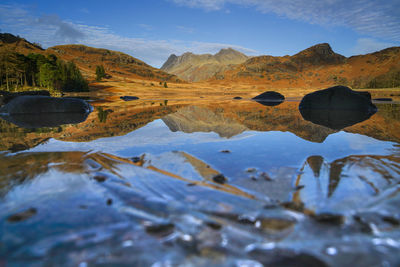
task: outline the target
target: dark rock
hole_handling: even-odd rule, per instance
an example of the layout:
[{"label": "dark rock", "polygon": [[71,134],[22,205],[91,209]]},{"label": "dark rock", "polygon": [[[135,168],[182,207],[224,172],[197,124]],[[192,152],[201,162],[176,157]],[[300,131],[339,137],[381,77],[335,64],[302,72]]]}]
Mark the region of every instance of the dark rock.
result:
[{"label": "dark rock", "polygon": [[318,222],[322,223],[326,223],[330,224],[339,225],[343,224],[345,220],[344,216],[340,214],[322,213],[320,214],[315,214],[311,216],[312,218]]},{"label": "dark rock", "polygon": [[343,110],[356,110],[368,112],[376,112],[376,108],[367,97],[344,86],[335,86],[326,89],[313,92],[304,96],[299,106],[299,109],[315,109],[324,110],[328,109]]},{"label": "dark rock", "polygon": [[29,208],[28,210],[18,213],[12,215],[7,218],[7,221],[10,222],[20,222],[30,218],[31,217],[37,214],[37,210],[34,208]]},{"label": "dark rock", "polygon": [[106,177],[102,175],[97,175],[92,178],[94,179],[98,182],[103,182],[107,180],[107,177]]},{"label": "dark rock", "polygon": [[392,101],[392,98],[375,98],[372,100],[379,101],[385,101],[389,102]]},{"label": "dark rock", "polygon": [[[3,104],[5,104],[9,102],[16,97],[21,96],[27,95],[36,96],[50,96],[50,95],[49,91],[45,90],[33,91],[13,92],[9,92],[0,90],[0,95],[1,95],[3,99],[2,100]],[[0,104],[1,106],[1,102]]]},{"label": "dark rock", "polygon": [[367,91],[359,91],[361,92],[354,91],[354,92],[367,98],[370,100],[371,100],[371,94]]},{"label": "dark rock", "polygon": [[13,114],[30,114],[53,113],[87,113],[91,111],[91,108],[89,104],[83,100],[74,98],[58,98],[46,96],[20,96],[13,99],[7,104],[0,108],[0,113]]},{"label": "dark rock", "polygon": [[239,96],[238,96],[237,96],[232,99],[239,100],[243,98]]},{"label": "dark rock", "polygon": [[222,229],[222,225],[216,222],[211,221],[207,221],[209,222],[206,222],[206,225],[211,228],[215,230],[219,230]]},{"label": "dark rock", "polygon": [[152,235],[163,237],[170,235],[172,233],[173,233],[175,227],[174,224],[170,223],[164,223],[166,224],[161,223],[163,224],[155,224],[147,225],[146,228],[146,232]]},{"label": "dark rock", "polygon": [[260,103],[261,104],[268,106],[275,106],[281,104],[283,101],[284,103],[285,98],[283,95],[277,92],[271,91],[267,91],[253,98],[252,99]]},{"label": "dark rock", "polygon": [[311,93],[304,96],[299,106],[300,112],[304,119],[312,122],[316,124],[322,125],[335,130],[341,129],[363,121],[371,117],[377,110],[376,106],[372,104],[371,100],[365,96],[346,87],[342,86],[337,86]]},{"label": "dark rock", "polygon": [[140,97],[133,96],[122,96],[119,98],[125,101],[127,101],[138,100],[139,98]]},{"label": "dark rock", "polygon": [[249,251],[249,256],[253,259],[258,261],[264,266],[297,267],[321,267],[328,266],[325,262],[310,254],[304,252],[300,252],[294,251],[287,249],[279,249],[281,248],[273,249],[261,249],[257,248]]},{"label": "dark rock", "polygon": [[226,177],[222,174],[218,174],[216,175],[212,178],[214,182],[221,184],[223,184],[227,181]]},{"label": "dark rock", "polygon": [[107,199],[106,205],[107,204],[108,206],[112,205],[113,201],[111,198]]}]

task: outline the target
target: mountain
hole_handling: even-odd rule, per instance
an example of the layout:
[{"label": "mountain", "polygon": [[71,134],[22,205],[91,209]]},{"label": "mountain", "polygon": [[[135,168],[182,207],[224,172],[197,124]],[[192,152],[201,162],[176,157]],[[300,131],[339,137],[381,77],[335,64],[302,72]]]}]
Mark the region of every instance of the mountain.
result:
[{"label": "mountain", "polygon": [[201,54],[199,55],[188,52],[180,56],[172,54],[163,65],[160,69],[170,73],[174,74],[182,79],[193,82],[210,79],[212,77],[217,73],[230,69],[233,66],[245,62],[249,57],[242,53],[231,48],[226,49],[222,49],[214,55],[208,54]]},{"label": "mountain", "polygon": [[334,52],[328,43],[323,43],[308,48],[292,56],[274,57],[276,56],[263,56],[253,57],[241,64],[237,65],[230,69],[221,71],[214,75],[210,82],[217,83],[221,82],[226,83],[236,83],[241,82],[252,84],[262,84],[272,88],[324,88],[338,84],[350,86],[354,88],[372,88],[393,87],[400,86],[400,47],[394,47],[385,49],[377,52],[364,55],[353,56],[348,58]]},{"label": "mountain", "polygon": [[65,61],[73,61],[87,78],[91,79],[95,77],[95,70],[97,65],[103,65],[107,74],[108,74],[115,78],[135,78],[139,79],[161,81],[180,82],[179,78],[172,74],[167,73],[151,66],[142,61],[124,53],[106,49],[96,48],[80,45],[62,45],[51,47],[45,50],[38,45],[30,42],[18,36],[15,36],[9,33],[0,33],[0,48],[4,47],[19,53],[26,55],[30,53],[37,53],[46,55],[53,54]]}]

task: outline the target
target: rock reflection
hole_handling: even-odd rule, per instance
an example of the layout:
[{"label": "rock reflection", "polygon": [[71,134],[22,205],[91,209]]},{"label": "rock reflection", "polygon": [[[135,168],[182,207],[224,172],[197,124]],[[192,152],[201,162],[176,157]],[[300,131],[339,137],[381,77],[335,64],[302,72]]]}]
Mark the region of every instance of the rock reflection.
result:
[{"label": "rock reflection", "polygon": [[320,156],[310,156],[303,165],[295,182],[295,186],[303,185],[305,187],[297,191],[293,194],[293,201],[297,203],[303,203],[307,208],[318,212],[327,210],[348,211],[365,206],[373,197],[390,188],[397,185],[400,180],[400,156],[396,154],[389,156],[379,156],[373,155],[351,156],[329,162]]},{"label": "rock reflection", "polygon": [[39,114],[21,114],[1,115],[0,117],[5,120],[10,122],[18,126],[18,127],[30,129],[35,128],[52,127],[56,127],[61,125],[70,124],[77,124],[83,122],[87,119],[89,113],[43,113]]},{"label": "rock reflection", "polygon": [[300,109],[300,112],[304,119],[313,123],[327,127],[331,129],[338,130],[348,127],[366,120],[370,118],[373,114],[355,110],[339,110],[331,109],[333,110],[326,109],[328,110],[308,109]]}]

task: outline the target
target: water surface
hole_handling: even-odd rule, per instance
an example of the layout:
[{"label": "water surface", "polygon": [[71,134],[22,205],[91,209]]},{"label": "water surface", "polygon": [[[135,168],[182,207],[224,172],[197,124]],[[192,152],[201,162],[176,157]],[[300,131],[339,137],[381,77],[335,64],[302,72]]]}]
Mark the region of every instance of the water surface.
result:
[{"label": "water surface", "polygon": [[0,120],[0,261],[11,265],[96,265],[119,264],[152,266],[289,266],[358,265],[396,266],[400,264],[400,210],[400,127],[399,105],[395,103],[378,104],[378,112],[368,119],[343,129],[333,129],[304,120],[298,109],[299,100],[294,99],[275,106],[266,106],[249,100],[151,100],[124,101],[112,99],[93,101],[94,110],[84,122],[44,128],[39,124],[24,128],[17,121]]}]

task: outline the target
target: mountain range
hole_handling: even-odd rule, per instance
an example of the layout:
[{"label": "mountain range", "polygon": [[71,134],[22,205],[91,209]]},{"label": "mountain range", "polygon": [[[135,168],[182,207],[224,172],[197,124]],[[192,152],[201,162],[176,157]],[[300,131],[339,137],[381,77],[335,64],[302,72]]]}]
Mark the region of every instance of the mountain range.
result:
[{"label": "mountain range", "polygon": [[182,82],[206,82],[210,85],[230,86],[240,84],[245,84],[257,87],[278,89],[283,88],[324,88],[335,85],[345,85],[355,88],[377,88],[400,87],[400,47],[393,47],[369,54],[346,57],[334,52],[328,43],[317,44],[291,56],[287,55],[282,57],[265,55],[250,57],[231,48],[222,49],[218,53],[198,55],[188,52],[180,56],[171,55],[159,70],[138,59],[123,53],[107,49],[95,48],[82,45],[61,45],[43,49],[38,45],[8,33],[1,33],[0,38],[0,47],[6,47],[23,54],[35,53],[46,54],[54,54],[66,61],[74,61],[86,78],[92,79],[95,75],[95,69],[97,65],[103,65],[107,73],[116,81],[123,81],[127,78],[155,81]]},{"label": "mountain range", "polygon": [[233,66],[245,62],[249,57],[242,53],[231,48],[222,49],[214,55],[210,54],[201,54],[199,55],[188,52],[180,56],[173,54],[166,61],[160,69],[173,74],[174,74],[183,79],[192,82],[196,82],[209,79],[217,73],[223,72],[231,68]]},{"label": "mountain range", "polygon": [[[232,49],[222,50],[215,55],[195,55],[191,53],[186,53],[179,57],[172,54],[162,67],[162,69],[188,81],[206,81],[214,83],[230,84],[234,83],[263,84],[273,88],[308,88],[313,87],[322,88],[338,84],[359,88],[400,87],[400,47],[394,47],[368,54],[348,57],[335,53],[328,43],[322,43],[303,50],[292,56],[279,57],[266,55],[262,56],[248,57]],[[221,62],[216,59],[220,54],[227,55],[234,60]]]}]

